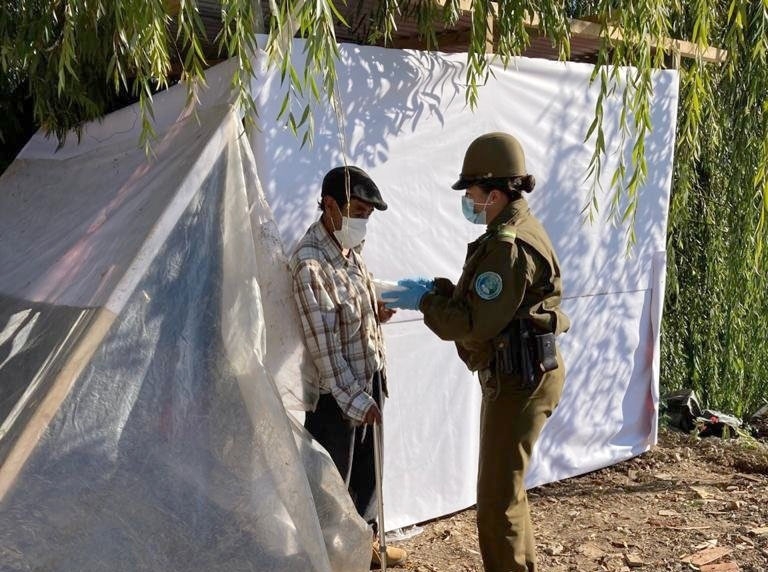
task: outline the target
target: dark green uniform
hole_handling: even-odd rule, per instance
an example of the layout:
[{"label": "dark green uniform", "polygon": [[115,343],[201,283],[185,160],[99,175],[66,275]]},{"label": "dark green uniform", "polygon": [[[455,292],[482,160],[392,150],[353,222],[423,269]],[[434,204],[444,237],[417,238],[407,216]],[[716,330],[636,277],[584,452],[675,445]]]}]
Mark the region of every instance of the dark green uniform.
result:
[{"label": "dark green uniform", "polygon": [[569,328],[569,318],[559,309],[562,291],[559,264],[549,238],[541,223],[531,214],[525,199],[519,198],[510,203],[488,226],[486,233],[469,245],[462,275],[455,287],[445,279],[437,279],[434,290],[423,297],[420,304],[426,325],[443,339],[455,341],[460,356],[471,371],[478,371],[483,391],[481,420],[477,510],[479,541],[486,572],[535,571],[535,548],[524,483],[524,478],[533,446],[545,422],[557,405],[562,392],[565,370],[561,355],[557,353],[557,368],[544,374],[537,373],[535,387],[526,387],[520,373],[504,374],[498,366],[494,339],[515,319],[527,319],[537,332],[563,333]]}]

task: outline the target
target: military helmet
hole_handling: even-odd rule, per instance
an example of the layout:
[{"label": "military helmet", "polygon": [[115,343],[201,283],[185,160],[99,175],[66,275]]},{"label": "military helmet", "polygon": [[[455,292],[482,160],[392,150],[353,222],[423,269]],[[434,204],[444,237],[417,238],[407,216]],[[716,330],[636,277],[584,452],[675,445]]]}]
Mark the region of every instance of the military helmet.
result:
[{"label": "military helmet", "polygon": [[499,132],[491,132],[474,139],[466,151],[459,180],[451,186],[458,190],[465,189],[482,179],[501,179],[528,175],[527,174],[523,149],[517,139],[507,133]]}]

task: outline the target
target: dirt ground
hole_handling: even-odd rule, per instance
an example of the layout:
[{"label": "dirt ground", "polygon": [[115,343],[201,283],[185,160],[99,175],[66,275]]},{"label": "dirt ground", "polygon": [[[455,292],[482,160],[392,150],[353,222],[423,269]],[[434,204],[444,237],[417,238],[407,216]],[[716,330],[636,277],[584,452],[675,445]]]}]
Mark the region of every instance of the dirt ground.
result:
[{"label": "dirt ground", "polygon": [[[768,444],[748,438],[725,440],[715,437],[697,439],[681,432],[662,430],[657,447],[636,458],[589,474],[529,490],[538,548],[539,565],[542,572],[639,571],[768,572]],[[422,572],[466,572],[483,570],[478,546],[474,510],[470,509],[421,525],[424,532],[407,540],[391,543],[409,551],[409,560],[401,569]]]}]

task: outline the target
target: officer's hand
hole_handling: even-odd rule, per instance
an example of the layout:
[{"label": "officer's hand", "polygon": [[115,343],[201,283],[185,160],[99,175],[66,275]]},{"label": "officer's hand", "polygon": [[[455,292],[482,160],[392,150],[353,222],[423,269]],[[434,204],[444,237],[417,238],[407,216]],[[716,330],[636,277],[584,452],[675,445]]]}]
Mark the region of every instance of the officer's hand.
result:
[{"label": "officer's hand", "polygon": [[451,297],[455,289],[455,286],[449,279],[441,277],[434,278],[434,284],[433,288],[435,292],[439,295],[447,297]]},{"label": "officer's hand", "polygon": [[377,310],[380,323],[385,323],[396,313],[395,309],[388,308],[383,300],[377,300]]},{"label": "officer's hand", "polygon": [[382,300],[390,307],[396,308],[418,310],[421,298],[432,289],[433,281],[425,278],[417,278],[413,279],[402,279],[397,282],[399,289],[383,293]]},{"label": "officer's hand", "polygon": [[381,424],[382,419],[382,415],[380,409],[374,402],[368,409],[365,414],[363,418],[362,423],[366,425],[373,424]]}]

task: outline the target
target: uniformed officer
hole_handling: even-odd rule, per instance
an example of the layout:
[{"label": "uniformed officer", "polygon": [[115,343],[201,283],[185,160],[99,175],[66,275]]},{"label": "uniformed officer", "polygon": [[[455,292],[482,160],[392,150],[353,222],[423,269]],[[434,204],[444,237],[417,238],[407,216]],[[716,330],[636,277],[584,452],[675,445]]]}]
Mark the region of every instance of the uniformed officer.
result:
[{"label": "uniformed officer", "polygon": [[402,290],[386,294],[385,300],[390,307],[422,310],[425,324],[442,339],[454,341],[460,357],[471,371],[477,371],[483,392],[477,496],[477,522],[482,556],[486,572],[536,571],[535,547],[524,481],[532,449],[544,424],[560,400],[566,371],[554,338],[568,329],[570,321],[560,308],[562,292],[560,265],[546,230],[531,212],[522,194],[532,192],[536,180],[526,170],[523,148],[511,134],[486,133],[472,142],[466,152],[460,177],[452,188],[466,191],[462,199],[463,215],[473,223],[488,225],[485,233],[469,245],[463,272],[456,286],[446,278],[400,280]]}]

